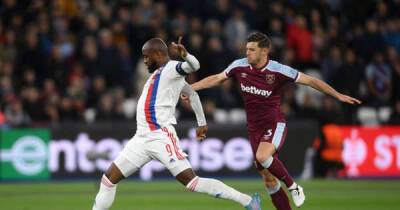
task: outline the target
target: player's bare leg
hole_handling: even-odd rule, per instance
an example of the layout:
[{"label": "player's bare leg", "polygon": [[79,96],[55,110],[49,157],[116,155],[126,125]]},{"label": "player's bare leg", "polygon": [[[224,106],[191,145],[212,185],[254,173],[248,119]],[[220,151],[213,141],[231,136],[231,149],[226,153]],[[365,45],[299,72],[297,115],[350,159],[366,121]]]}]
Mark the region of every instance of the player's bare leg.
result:
[{"label": "player's bare leg", "polygon": [[275,146],[269,142],[261,141],[256,153],[256,159],[264,168],[269,170],[273,175],[284,182],[288,189],[291,193],[293,200],[296,206],[299,207],[304,203],[305,197],[302,187],[295,183],[285,167],[281,161],[275,156],[276,150]]},{"label": "player's bare leg", "polygon": [[260,171],[259,172],[263,179],[267,192],[271,197],[273,203],[277,210],[291,210],[290,203],[285,191],[282,189],[280,181],[267,170],[268,169],[264,169]]},{"label": "player's bare leg", "polygon": [[115,197],[117,185],[118,182],[125,178],[122,173],[114,163],[111,164],[111,165],[103,176],[101,180],[100,188],[98,193],[96,196],[95,202],[93,206],[93,210],[107,210],[111,207]]},{"label": "player's bare leg", "polygon": [[226,185],[220,181],[215,179],[205,178],[198,177],[193,170],[189,168],[180,173],[176,177],[176,179],[185,186],[189,191],[194,192],[206,193],[214,197],[219,198],[228,199],[239,203],[243,206],[248,210],[261,210],[260,202],[260,198],[258,194],[256,194],[252,197],[242,193]]}]

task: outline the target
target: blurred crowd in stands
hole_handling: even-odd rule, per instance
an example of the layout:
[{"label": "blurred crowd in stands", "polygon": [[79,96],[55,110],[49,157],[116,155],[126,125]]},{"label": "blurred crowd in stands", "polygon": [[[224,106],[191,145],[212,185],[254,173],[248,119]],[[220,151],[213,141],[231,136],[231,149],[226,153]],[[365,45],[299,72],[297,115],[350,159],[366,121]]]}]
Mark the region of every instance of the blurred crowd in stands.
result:
[{"label": "blurred crowd in stands", "polygon": [[[141,57],[141,46],[148,38],[159,37],[171,43],[181,36],[188,50],[200,60],[202,70],[186,78],[190,84],[209,75],[220,72],[235,59],[245,56],[246,35],[255,29],[264,32],[274,41],[271,58],[326,81],[341,92],[361,99],[364,103],[358,107],[347,106],[308,88],[292,85],[287,86],[282,99],[282,111],[290,118],[307,118],[316,119],[323,124],[329,123],[348,124],[400,124],[400,0],[306,0],[159,0],[1,0],[0,8],[0,124],[11,126],[44,125],[63,122],[134,121],[137,100],[148,74]],[[209,121],[243,122],[245,118],[239,90],[234,81],[227,81],[220,87],[200,92]],[[178,112],[179,119],[194,119],[194,115],[186,104],[180,104]]]}]

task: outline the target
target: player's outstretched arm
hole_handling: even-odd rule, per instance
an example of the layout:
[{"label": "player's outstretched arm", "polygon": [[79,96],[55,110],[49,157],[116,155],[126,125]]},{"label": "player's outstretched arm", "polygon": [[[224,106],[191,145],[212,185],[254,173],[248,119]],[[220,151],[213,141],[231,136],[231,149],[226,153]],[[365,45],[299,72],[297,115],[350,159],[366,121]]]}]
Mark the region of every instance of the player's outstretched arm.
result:
[{"label": "player's outstretched arm", "polygon": [[196,91],[217,86],[221,84],[226,80],[228,79],[228,78],[225,73],[226,72],[220,72],[222,73],[212,75],[205,78],[195,83],[191,84],[192,88]]},{"label": "player's outstretched arm", "polygon": [[171,45],[173,49],[177,52],[181,58],[185,60],[186,61],[182,63],[181,68],[187,73],[191,73],[196,71],[200,69],[200,64],[196,57],[187,52],[186,48],[185,47],[181,42],[182,42],[182,37],[179,37],[178,42],[179,43],[172,42]]},{"label": "player's outstretched arm", "polygon": [[197,128],[196,133],[198,139],[201,140],[205,138],[206,137],[206,133],[208,129],[205,116],[200,99],[198,95],[192,88],[189,84],[185,82],[185,84],[182,90],[182,94],[183,94],[189,97],[190,104],[196,116],[197,122],[199,127]]},{"label": "player's outstretched arm", "polygon": [[355,98],[342,94],[338,92],[333,88],[329,85],[323,81],[303,73],[299,72],[297,83],[298,83],[309,86],[319,91],[329,95],[337,99],[342,102],[355,105],[357,104],[361,104],[361,101]]}]

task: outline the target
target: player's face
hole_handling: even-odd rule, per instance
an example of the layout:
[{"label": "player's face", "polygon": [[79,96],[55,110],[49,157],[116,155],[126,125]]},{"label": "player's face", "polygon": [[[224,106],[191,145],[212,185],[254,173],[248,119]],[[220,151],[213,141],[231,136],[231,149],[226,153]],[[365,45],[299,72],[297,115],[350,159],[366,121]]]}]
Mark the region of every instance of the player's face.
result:
[{"label": "player's face", "polygon": [[258,64],[259,60],[260,62],[261,54],[261,48],[259,48],[257,42],[248,42],[246,46],[246,54],[249,64],[254,65]]},{"label": "player's face", "polygon": [[146,50],[148,49],[143,49],[142,52],[144,59],[144,63],[147,67],[149,72],[152,73],[157,69],[156,54],[154,51]]},{"label": "player's face", "polygon": [[262,61],[262,57],[267,56],[268,52],[268,49],[266,48],[262,48],[258,47],[258,43],[256,42],[248,42],[246,46],[246,54],[249,64],[253,65],[257,65],[258,64]]}]

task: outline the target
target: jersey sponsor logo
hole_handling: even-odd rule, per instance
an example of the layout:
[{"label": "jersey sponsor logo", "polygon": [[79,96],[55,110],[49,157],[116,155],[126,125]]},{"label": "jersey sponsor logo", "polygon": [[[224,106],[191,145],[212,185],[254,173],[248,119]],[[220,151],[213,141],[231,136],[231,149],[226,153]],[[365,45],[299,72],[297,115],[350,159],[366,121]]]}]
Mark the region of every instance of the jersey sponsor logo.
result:
[{"label": "jersey sponsor logo", "polygon": [[258,87],[250,86],[246,86],[241,83],[241,88],[243,92],[245,92],[253,94],[262,96],[267,97],[269,97],[272,93],[272,91],[265,90],[261,89],[256,88]]},{"label": "jersey sponsor logo", "polygon": [[267,74],[266,77],[266,82],[269,84],[273,84],[275,80],[275,75],[271,74]]}]

